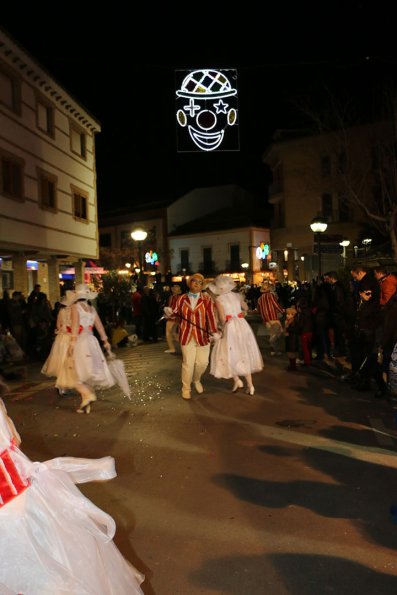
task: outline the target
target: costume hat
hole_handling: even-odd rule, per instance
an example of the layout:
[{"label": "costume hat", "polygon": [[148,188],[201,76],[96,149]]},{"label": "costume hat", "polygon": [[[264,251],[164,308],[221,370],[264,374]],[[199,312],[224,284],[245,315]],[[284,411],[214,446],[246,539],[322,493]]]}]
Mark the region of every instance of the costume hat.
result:
[{"label": "costume hat", "polygon": [[220,275],[215,278],[215,280],[209,284],[210,291],[216,295],[223,295],[233,290],[236,286],[234,280],[230,276],[224,275]]},{"label": "costume hat", "polygon": [[74,301],[76,301],[80,299],[93,300],[97,297],[98,293],[94,291],[93,291],[85,284],[78,284],[75,289],[75,296]]},{"label": "costume hat", "polygon": [[202,289],[204,289],[206,285],[205,279],[203,275],[199,273],[194,273],[196,274],[191,275],[187,281],[186,282],[189,288],[190,288],[191,281],[194,279],[196,279],[202,282]]},{"label": "costume hat", "polygon": [[70,306],[75,300],[75,292],[72,290],[68,290],[64,293],[66,294],[60,299],[60,304],[64,306]]}]

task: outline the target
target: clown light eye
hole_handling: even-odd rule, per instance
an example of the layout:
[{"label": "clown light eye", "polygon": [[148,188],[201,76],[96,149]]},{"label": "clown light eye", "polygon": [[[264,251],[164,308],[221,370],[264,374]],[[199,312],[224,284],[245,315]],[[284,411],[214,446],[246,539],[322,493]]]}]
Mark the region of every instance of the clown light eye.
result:
[{"label": "clown light eye", "polygon": [[236,121],[237,115],[236,111],[235,109],[231,109],[228,114],[228,118],[227,116],[229,126],[230,125],[234,125]]},{"label": "clown light eye", "polygon": [[197,116],[197,124],[203,129],[208,130],[214,127],[214,126],[216,122],[215,117],[213,113],[207,110],[202,110]]},{"label": "clown light eye", "polygon": [[184,110],[178,110],[177,115],[177,119],[179,124],[183,127],[185,127],[187,123],[187,119],[185,113],[182,111]]}]

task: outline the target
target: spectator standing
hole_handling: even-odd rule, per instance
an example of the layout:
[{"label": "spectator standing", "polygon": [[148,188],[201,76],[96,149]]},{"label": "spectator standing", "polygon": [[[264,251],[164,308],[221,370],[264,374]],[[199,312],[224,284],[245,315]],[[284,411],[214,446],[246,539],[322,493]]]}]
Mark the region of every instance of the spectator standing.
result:
[{"label": "spectator standing", "polygon": [[380,305],[385,306],[392,296],[396,293],[397,287],[397,279],[396,275],[387,272],[384,267],[379,266],[374,269],[374,275],[379,283],[380,287]]},{"label": "spectator standing", "polygon": [[289,371],[296,371],[296,361],[299,351],[299,332],[297,316],[297,310],[294,304],[292,306],[286,309],[285,332],[285,340],[286,350],[287,356],[289,360],[289,364],[286,370]]},{"label": "spectator standing", "polygon": [[[168,348],[164,353],[176,353],[176,347],[179,319],[177,315],[174,315],[166,320],[166,337]],[[173,310],[175,308],[179,295],[181,295],[181,287],[177,284],[171,285],[171,295],[169,296],[167,306]]]}]

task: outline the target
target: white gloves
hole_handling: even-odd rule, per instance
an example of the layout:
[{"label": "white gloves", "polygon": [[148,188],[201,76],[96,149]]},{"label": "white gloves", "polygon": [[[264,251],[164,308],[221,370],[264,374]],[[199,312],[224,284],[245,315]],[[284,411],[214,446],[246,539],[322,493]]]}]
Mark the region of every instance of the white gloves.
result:
[{"label": "white gloves", "polygon": [[221,334],[217,333],[212,333],[210,336],[210,340],[212,341],[216,341],[220,339],[221,338]]},{"label": "white gloves", "polygon": [[166,306],[163,308],[164,314],[167,318],[171,318],[173,315],[173,311],[171,307],[167,306]]}]

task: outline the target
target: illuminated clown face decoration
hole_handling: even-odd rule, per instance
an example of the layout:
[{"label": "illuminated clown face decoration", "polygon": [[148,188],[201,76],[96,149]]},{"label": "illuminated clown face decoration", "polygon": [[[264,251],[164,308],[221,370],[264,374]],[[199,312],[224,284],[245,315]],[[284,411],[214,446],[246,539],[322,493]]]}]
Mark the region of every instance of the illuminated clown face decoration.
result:
[{"label": "illuminated clown face decoration", "polygon": [[[215,151],[224,140],[226,128],[237,125],[237,90],[233,88],[230,81],[223,71],[211,70],[196,70],[191,72],[184,78],[180,87],[176,92],[177,98],[177,111],[176,115],[179,126],[187,130],[193,143],[202,151]],[[227,146],[224,150],[238,150],[238,146]],[[232,73],[236,76],[236,71],[226,71]],[[238,141],[238,132],[234,137]]]}]

